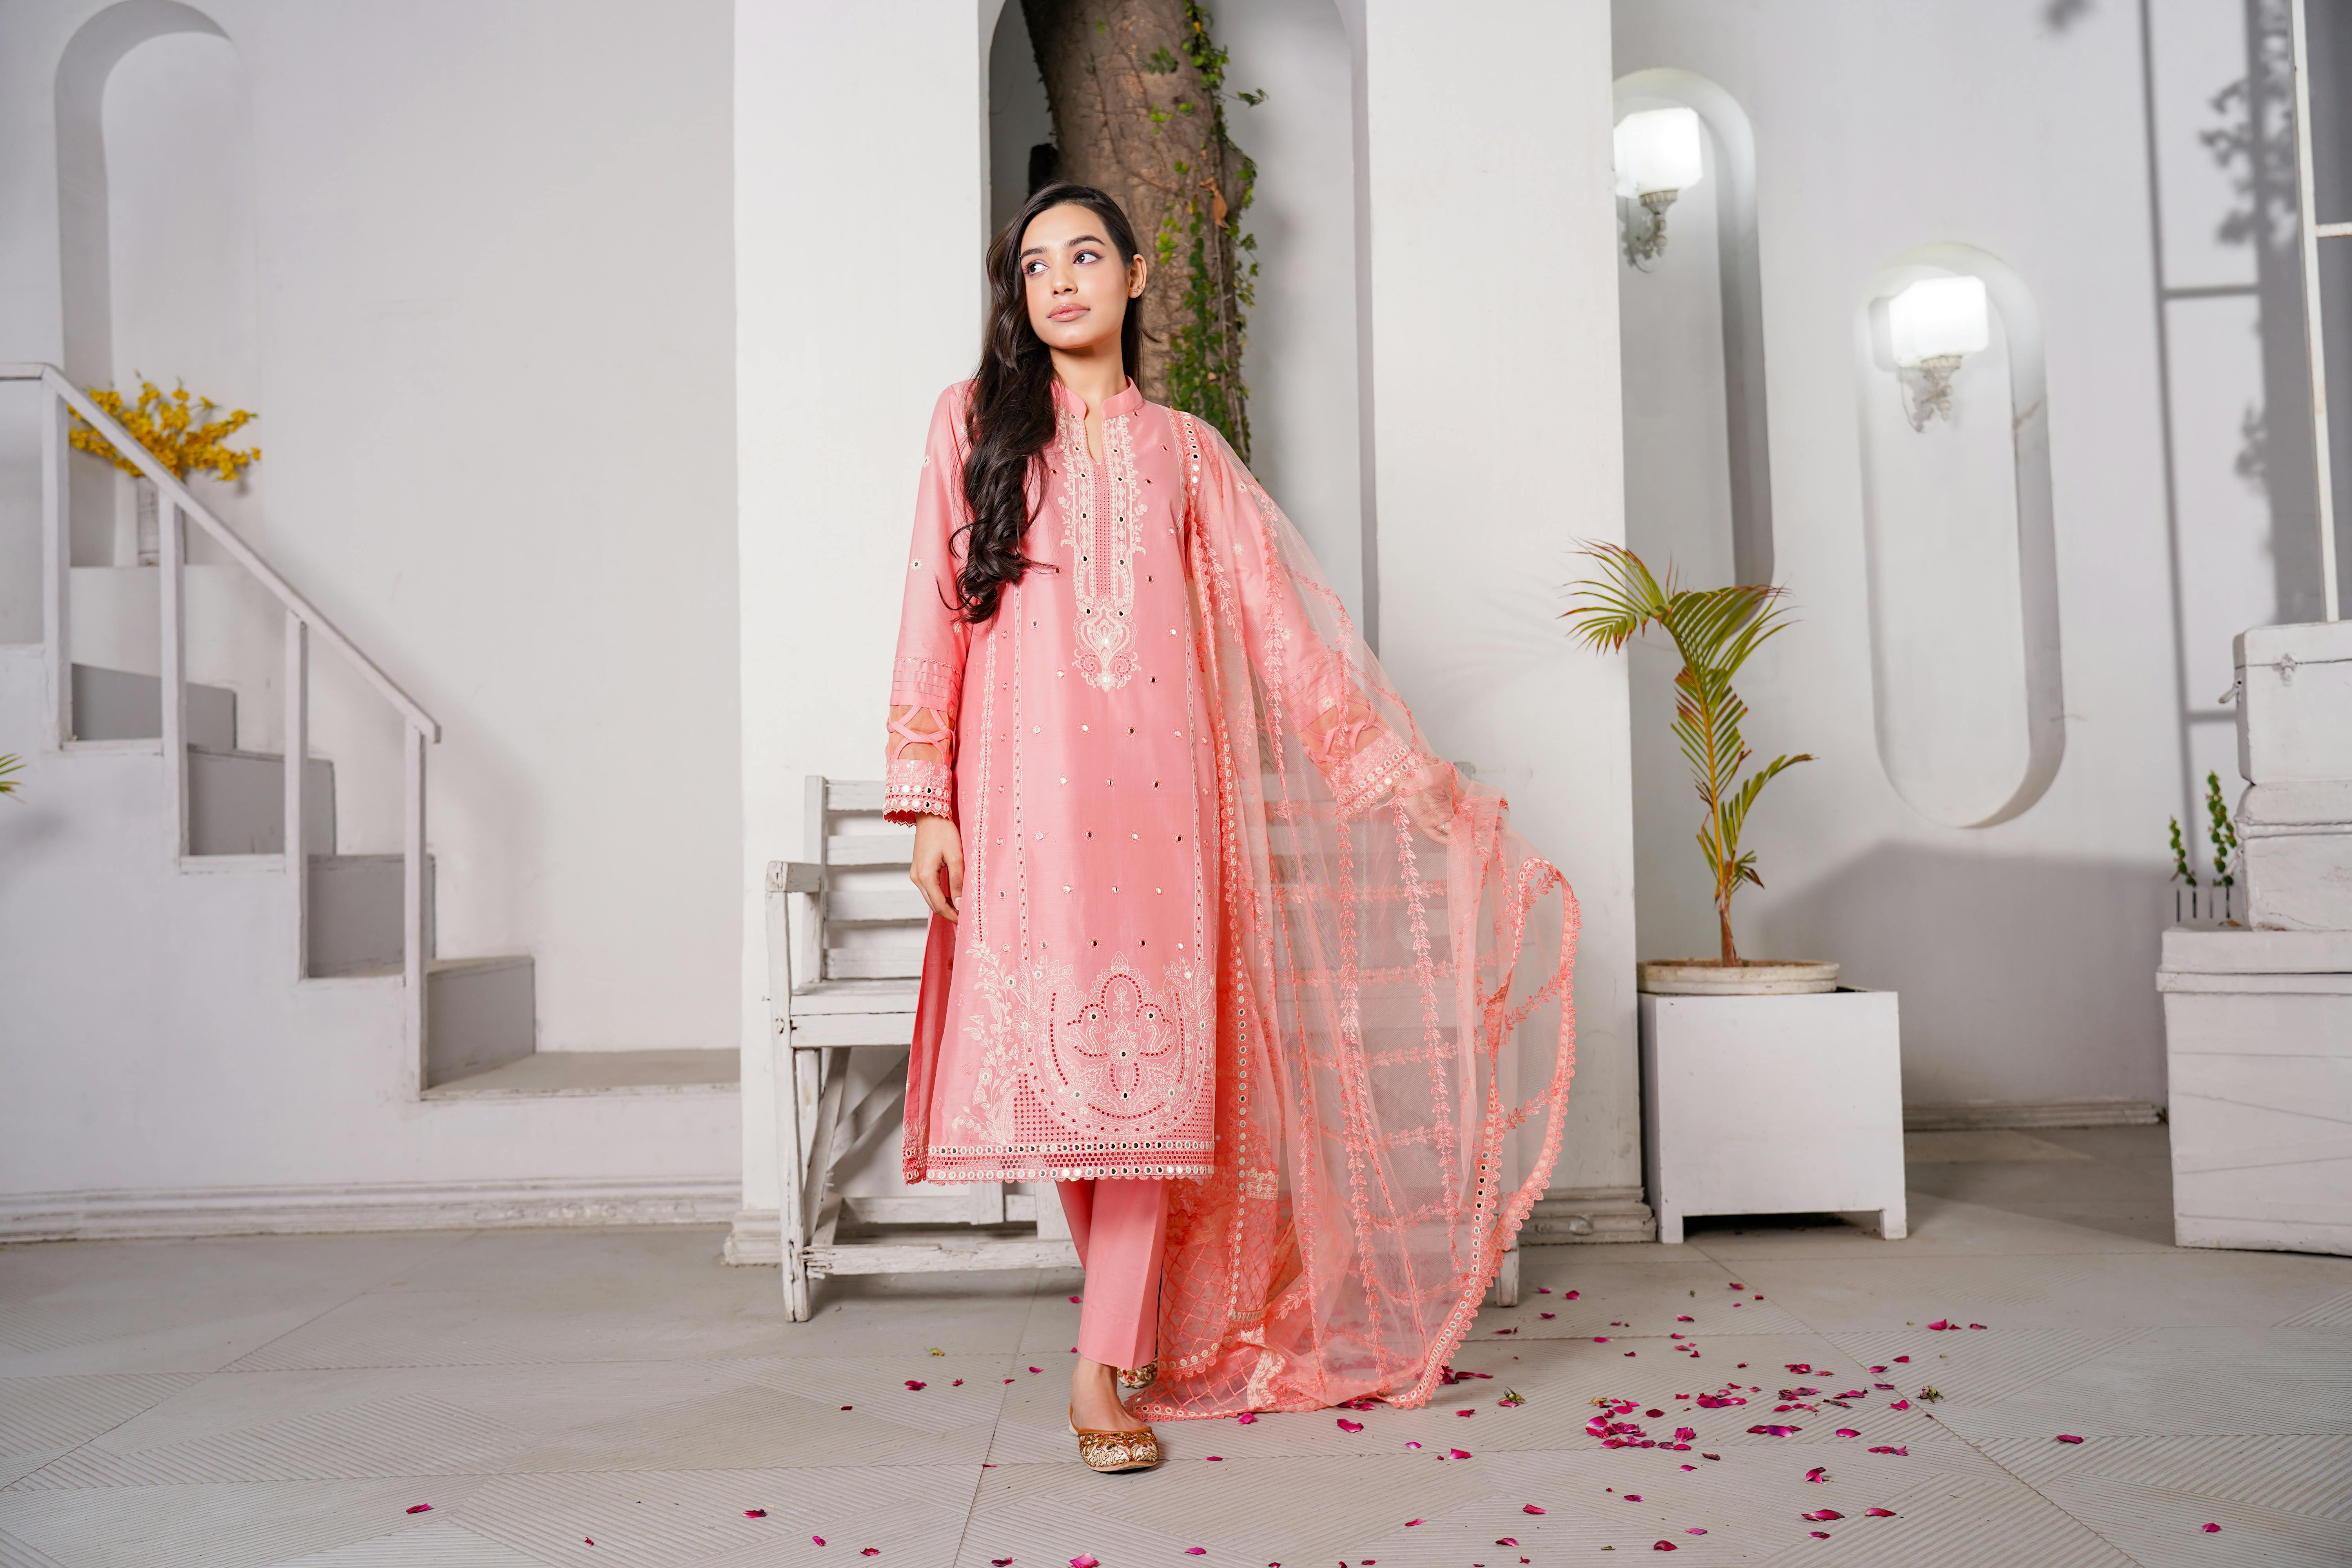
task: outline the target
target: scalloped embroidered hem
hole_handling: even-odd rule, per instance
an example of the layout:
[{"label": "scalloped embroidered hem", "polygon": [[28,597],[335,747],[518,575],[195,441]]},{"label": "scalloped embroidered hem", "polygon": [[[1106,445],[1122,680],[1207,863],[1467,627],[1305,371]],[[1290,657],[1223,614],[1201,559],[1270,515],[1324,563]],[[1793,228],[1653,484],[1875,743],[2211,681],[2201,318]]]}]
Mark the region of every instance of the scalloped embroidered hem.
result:
[{"label": "scalloped embroidered hem", "polygon": [[1213,1164],[1114,1165],[1055,1167],[1013,1165],[985,1167],[945,1166],[931,1163],[918,1179],[932,1184],[956,1184],[984,1182],[1048,1181],[1055,1182],[1113,1179],[1137,1179],[1140,1180],[1203,1178],[1216,1174]]}]

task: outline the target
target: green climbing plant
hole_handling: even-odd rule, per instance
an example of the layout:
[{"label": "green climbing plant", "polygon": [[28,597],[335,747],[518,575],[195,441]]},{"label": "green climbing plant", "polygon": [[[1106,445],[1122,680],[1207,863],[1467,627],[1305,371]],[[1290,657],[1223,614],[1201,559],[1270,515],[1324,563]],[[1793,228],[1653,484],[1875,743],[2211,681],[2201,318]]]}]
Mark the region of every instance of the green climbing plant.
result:
[{"label": "green climbing plant", "polygon": [[[1184,282],[1166,351],[1165,370],[1170,404],[1211,421],[1246,462],[1251,452],[1246,385],[1242,368],[1248,310],[1255,305],[1256,241],[1241,222],[1253,199],[1257,169],[1253,160],[1232,142],[1222,101],[1229,53],[1213,40],[1208,9],[1188,1],[1184,8],[1187,53],[1203,89],[1209,120],[1204,144],[1233,170],[1230,192],[1214,169],[1179,160],[1172,168],[1198,194],[1168,208],[1155,239],[1158,264],[1167,275],[1181,262]],[[1174,71],[1178,63],[1164,48],[1147,59],[1146,70]],[[1198,113],[1199,105],[1180,100],[1176,113]],[[1252,104],[1264,101],[1264,92],[1239,95]]]}]

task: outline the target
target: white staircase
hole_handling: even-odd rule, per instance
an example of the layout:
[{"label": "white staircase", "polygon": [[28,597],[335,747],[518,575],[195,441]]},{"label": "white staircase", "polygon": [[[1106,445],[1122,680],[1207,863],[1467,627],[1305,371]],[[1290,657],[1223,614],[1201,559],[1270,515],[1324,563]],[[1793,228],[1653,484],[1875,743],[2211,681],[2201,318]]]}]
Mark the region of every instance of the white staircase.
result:
[{"label": "white staircase", "polygon": [[[737,1050],[537,1052],[534,960],[527,952],[446,959],[436,951],[436,872],[426,847],[425,755],[440,735],[436,721],[52,365],[0,365],[0,385],[29,384],[42,408],[43,643],[0,649],[0,752],[24,754],[25,789],[0,824],[0,986],[11,998],[0,1056],[12,1092],[0,1110],[0,1241],[48,1237],[727,1218],[740,1206]],[[69,552],[68,407],[137,463],[159,493],[159,561],[151,569],[158,673],[75,659],[76,576]],[[339,853],[337,763],[310,752],[311,648],[322,645],[341,657],[400,722],[399,852]],[[238,744],[268,727],[239,720],[237,692],[187,679],[188,577],[187,540],[194,532],[259,586],[258,615],[283,615],[279,751]]]}]

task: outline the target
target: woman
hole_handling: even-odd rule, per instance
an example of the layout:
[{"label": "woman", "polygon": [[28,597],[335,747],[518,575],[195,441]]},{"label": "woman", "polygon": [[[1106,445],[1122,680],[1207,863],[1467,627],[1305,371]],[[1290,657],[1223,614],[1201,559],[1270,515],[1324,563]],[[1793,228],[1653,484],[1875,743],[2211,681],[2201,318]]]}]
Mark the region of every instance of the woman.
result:
[{"label": "woman", "polygon": [[[1055,1181],[1087,1277],[1069,1413],[1084,1462],[1099,1470],[1148,1468],[1160,1454],[1144,1418],[1427,1400],[1556,1154],[1572,1056],[1567,993],[1575,910],[1564,881],[1505,826],[1503,804],[1431,753],[1297,534],[1211,426],[1144,400],[1133,382],[1149,269],[1119,206],[1099,190],[1061,184],[1036,192],[989,247],[991,311],[979,374],[939,398],[922,469],[887,722],[887,810],[916,827],[911,876],[932,910],[907,1096],[904,1164],[908,1181]],[[1129,1413],[1117,1386],[1147,1389]]]}]

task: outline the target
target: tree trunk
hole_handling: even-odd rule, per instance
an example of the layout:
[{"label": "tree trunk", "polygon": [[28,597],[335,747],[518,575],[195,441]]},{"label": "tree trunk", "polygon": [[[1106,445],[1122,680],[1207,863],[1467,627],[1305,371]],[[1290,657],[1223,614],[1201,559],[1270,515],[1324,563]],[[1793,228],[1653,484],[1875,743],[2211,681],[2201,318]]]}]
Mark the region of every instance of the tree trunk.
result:
[{"label": "tree trunk", "polygon": [[1100,187],[1121,203],[1152,269],[1143,300],[1143,363],[1130,369],[1145,396],[1207,417],[1247,458],[1246,390],[1240,376],[1244,316],[1255,268],[1239,254],[1253,247],[1238,226],[1255,171],[1227,136],[1220,99],[1225,56],[1209,37],[1207,14],[1189,0],[1022,0],[1060,149],[1058,177]]},{"label": "tree trunk", "polygon": [[1727,967],[1737,967],[1739,963],[1736,950],[1731,925],[1726,910],[1718,910],[1720,935],[1720,963]]}]

